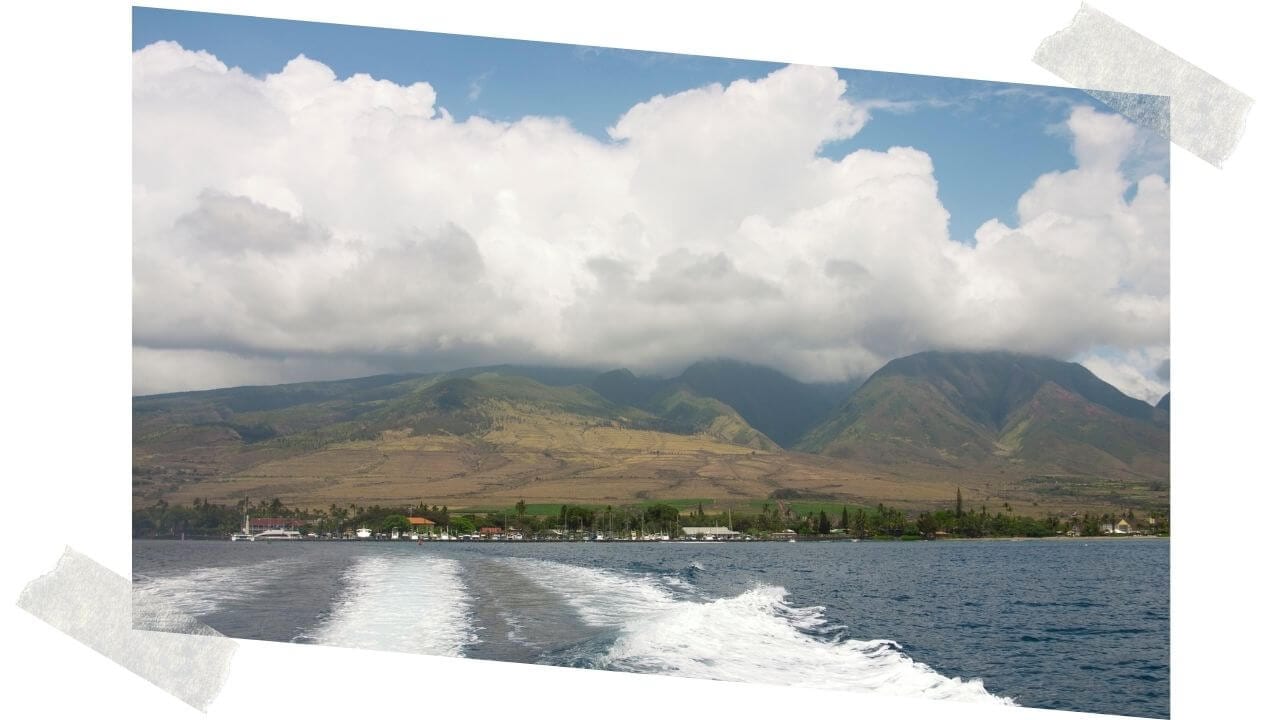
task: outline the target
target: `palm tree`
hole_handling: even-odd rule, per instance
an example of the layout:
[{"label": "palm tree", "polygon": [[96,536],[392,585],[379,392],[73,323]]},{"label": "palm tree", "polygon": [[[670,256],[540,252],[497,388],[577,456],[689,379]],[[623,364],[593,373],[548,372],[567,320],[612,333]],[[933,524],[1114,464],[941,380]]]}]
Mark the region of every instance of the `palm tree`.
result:
[{"label": "palm tree", "polygon": [[852,530],[855,537],[860,538],[866,537],[867,533],[867,514],[862,508],[858,508],[853,514],[851,520]]},{"label": "palm tree", "polygon": [[917,520],[917,526],[921,535],[927,538],[933,538],[936,534],[938,524],[935,517],[931,513],[921,512]]}]

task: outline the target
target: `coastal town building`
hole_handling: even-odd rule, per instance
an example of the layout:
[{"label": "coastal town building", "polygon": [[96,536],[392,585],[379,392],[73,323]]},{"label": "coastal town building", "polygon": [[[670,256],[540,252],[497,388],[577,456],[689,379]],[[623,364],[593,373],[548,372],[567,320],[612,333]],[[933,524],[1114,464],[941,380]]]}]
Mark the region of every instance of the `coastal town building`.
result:
[{"label": "coastal town building", "polygon": [[304,520],[291,518],[273,517],[263,517],[259,518],[251,518],[249,522],[249,532],[254,533],[270,530],[296,530],[305,524]]}]

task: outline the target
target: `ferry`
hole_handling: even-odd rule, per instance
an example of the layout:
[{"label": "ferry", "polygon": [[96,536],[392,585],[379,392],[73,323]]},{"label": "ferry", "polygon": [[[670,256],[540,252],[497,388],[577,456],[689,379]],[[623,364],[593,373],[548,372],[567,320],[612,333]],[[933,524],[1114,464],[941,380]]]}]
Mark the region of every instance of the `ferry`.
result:
[{"label": "ferry", "polygon": [[274,529],[261,532],[251,537],[252,540],[297,540],[302,538],[302,534],[298,531],[294,530]]},{"label": "ferry", "polygon": [[367,539],[371,537],[372,531],[368,528],[358,528],[356,531],[356,537],[359,539]]}]

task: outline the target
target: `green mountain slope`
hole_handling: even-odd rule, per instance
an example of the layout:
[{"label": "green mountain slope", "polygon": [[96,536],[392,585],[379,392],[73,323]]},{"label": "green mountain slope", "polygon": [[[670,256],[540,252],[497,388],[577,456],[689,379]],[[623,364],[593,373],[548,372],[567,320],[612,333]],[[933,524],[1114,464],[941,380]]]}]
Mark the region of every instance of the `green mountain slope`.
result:
[{"label": "green mountain slope", "polygon": [[650,403],[653,398],[670,385],[669,381],[654,377],[638,377],[625,368],[599,374],[591,381],[590,387],[602,396],[618,404],[642,407]]},{"label": "green mountain slope", "polygon": [[670,427],[690,433],[699,432],[728,443],[764,450],[778,450],[779,446],[767,436],[749,424],[731,407],[715,399],[698,395],[682,387],[676,387],[662,393],[651,401],[651,405],[660,416],[671,423]]},{"label": "green mountain slope", "polygon": [[1000,454],[1031,464],[1051,464],[1065,472],[1082,475],[1092,474],[1113,477],[1130,473],[1168,477],[1169,468],[1169,432],[1154,422],[1116,415],[1049,380],[1037,393],[1010,416],[1002,428],[998,443]]},{"label": "green mountain slope", "polygon": [[881,463],[923,462],[954,467],[1012,464],[1037,471],[1107,476],[1125,472],[1168,477],[1168,431],[1153,420],[1153,407],[1127,396],[1077,364],[1007,353],[951,353],[929,352],[894,360],[873,375],[851,398],[798,444],[798,449],[836,457],[855,458]]},{"label": "green mountain slope", "polygon": [[714,407],[727,408],[744,423],[767,436],[771,444],[788,447],[819,423],[838,405],[852,393],[857,383],[802,383],[774,369],[730,360],[712,360],[695,363],[678,376],[670,379],[639,377],[624,369],[603,373],[593,380],[591,387],[613,402],[646,408],[664,416],[672,411],[662,400],[676,390],[683,390],[685,399],[697,396],[718,403]]},{"label": "green mountain slope", "polygon": [[589,386],[599,372],[591,369],[507,364],[469,368],[452,371],[445,374],[451,377],[472,377],[483,374],[490,375],[524,377],[543,385],[555,387],[578,385]]},{"label": "green mountain slope", "polygon": [[697,394],[718,400],[736,410],[744,420],[782,446],[789,447],[820,422],[852,391],[852,387],[834,384],[816,385],[802,383],[774,369],[730,360],[714,360],[696,363],[684,371],[676,380]]},{"label": "green mountain slope", "polygon": [[955,407],[945,390],[923,378],[898,375],[884,375],[868,381],[830,418],[805,436],[795,448],[804,451],[887,464],[905,461],[918,461],[948,465],[966,460],[978,460],[990,455],[994,446],[994,439],[990,431]]},{"label": "green mountain slope", "polygon": [[[146,470],[185,468],[180,474],[201,474],[246,466],[267,457],[309,451],[339,443],[375,440],[388,432],[418,436],[453,436],[479,438],[508,422],[526,422],[533,418],[559,425],[596,426],[603,424],[682,435],[701,435],[755,449],[776,449],[775,444],[744,421],[734,408],[674,387],[646,400],[645,408],[614,402],[583,385],[546,385],[517,368],[502,366],[432,375],[375,377],[356,380],[193,392],[135,398],[133,415],[135,460]],[[578,371],[555,372],[539,369],[543,376],[566,378]]]}]

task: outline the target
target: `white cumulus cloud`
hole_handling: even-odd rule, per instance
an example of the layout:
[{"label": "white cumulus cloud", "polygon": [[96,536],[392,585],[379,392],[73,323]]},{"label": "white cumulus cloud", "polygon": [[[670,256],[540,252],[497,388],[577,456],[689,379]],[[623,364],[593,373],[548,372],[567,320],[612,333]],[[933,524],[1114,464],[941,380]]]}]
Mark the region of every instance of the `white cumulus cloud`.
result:
[{"label": "white cumulus cloud", "polygon": [[930,157],[917,149],[857,150],[834,160],[821,156],[825,145],[855,136],[869,116],[832,69],[789,66],[760,79],[697,88],[640,102],[618,118],[605,142],[580,133],[561,117],[528,117],[512,122],[451,118],[426,81],[405,86],[361,75],[339,80],[324,64],[299,56],[275,74],[255,78],[205,53],[159,42],[134,53],[134,392],[502,362],[538,362],[668,371],[708,355],[762,362],[811,380],[867,374],[892,357],[931,348],[1007,349],[1094,360],[1119,387],[1152,400],[1168,385],[1156,366],[1167,357],[1169,314],[1169,190],[1159,175],[1131,179],[1124,169],[1145,140],[1124,118],[1079,106],[1066,121],[1078,167],[1041,176],[1020,200],[1016,225],[990,220],[969,245],[951,240]]}]

